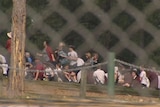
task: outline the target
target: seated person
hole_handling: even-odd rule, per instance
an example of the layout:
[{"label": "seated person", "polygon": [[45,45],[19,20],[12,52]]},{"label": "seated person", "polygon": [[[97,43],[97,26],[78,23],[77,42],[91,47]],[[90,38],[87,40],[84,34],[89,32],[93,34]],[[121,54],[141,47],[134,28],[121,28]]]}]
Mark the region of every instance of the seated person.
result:
[{"label": "seated person", "polygon": [[65,65],[64,68],[64,74],[67,79],[69,82],[74,81],[72,82],[77,82],[76,73],[73,71],[69,71],[69,65]]},{"label": "seated person", "polygon": [[34,74],[34,80],[43,80],[44,69],[44,65],[40,60],[38,57],[35,59],[35,68],[36,72]]},{"label": "seated person", "polygon": [[46,64],[44,65],[45,67],[43,77],[44,77],[43,80],[50,81],[52,81],[54,78],[54,72],[50,66],[48,65],[50,64]]},{"label": "seated person", "polygon": [[131,73],[132,79],[130,83],[124,83],[123,86],[128,87],[136,88],[140,88],[141,86],[140,77],[139,77],[137,69],[132,69]]}]

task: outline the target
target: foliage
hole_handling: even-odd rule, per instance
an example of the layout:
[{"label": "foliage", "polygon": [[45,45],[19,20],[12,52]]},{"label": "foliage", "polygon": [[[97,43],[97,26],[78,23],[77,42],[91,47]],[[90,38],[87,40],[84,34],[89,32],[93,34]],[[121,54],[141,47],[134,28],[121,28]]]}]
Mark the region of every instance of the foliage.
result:
[{"label": "foliage", "polygon": [[157,49],[153,52],[152,53],[150,56],[150,58],[154,60],[159,66],[160,64],[160,48]]},{"label": "foliage", "polygon": [[148,17],[148,21],[153,24],[153,25],[159,29],[160,29],[160,9],[159,9],[155,11]]},{"label": "foliage", "polygon": [[122,12],[117,16],[113,19],[113,22],[117,24],[119,26],[124,30],[125,30],[135,21],[134,17],[133,17],[124,11]]},{"label": "foliage", "polygon": [[121,60],[125,61],[129,63],[133,63],[135,60],[136,59],[136,55],[131,52],[130,50],[126,49],[125,49],[121,51],[116,57]]},{"label": "foliage", "polygon": [[95,3],[102,9],[106,12],[107,12],[118,2],[115,0],[95,0]]},{"label": "foliage", "polygon": [[87,29],[92,30],[96,28],[96,26],[98,26],[101,22],[93,13],[89,12],[85,13],[80,19],[79,22],[87,28]]},{"label": "foliage", "polygon": [[30,36],[29,40],[31,41],[36,45],[37,45],[38,48],[42,50],[44,47],[43,46],[43,42],[46,41],[51,42],[51,40],[48,36],[44,34],[40,31],[38,31],[40,30],[36,31],[36,33],[31,36]]},{"label": "foliage", "polygon": [[82,0],[61,0],[60,3],[66,8],[70,11],[73,12],[81,5],[82,5]]},{"label": "foliage", "polygon": [[81,37],[81,35],[74,31],[71,31],[68,35],[67,34],[63,40],[67,45],[74,45],[75,47],[76,48],[82,44],[84,40],[85,39]]},{"label": "foliage", "polygon": [[44,10],[48,4],[49,3],[48,0],[25,0],[27,1],[27,5],[28,4],[34,9],[38,12],[40,12]]},{"label": "foliage", "polygon": [[113,47],[119,40],[114,34],[111,33],[113,32],[107,31],[103,33],[99,36],[98,41],[103,45],[106,47],[108,48],[106,49],[109,49]]},{"label": "foliage", "polygon": [[7,9],[11,8],[13,3],[12,4],[12,0],[0,0],[0,10],[4,11],[5,13],[7,10]]},{"label": "foliage", "polygon": [[133,41],[139,46],[143,48],[147,46],[148,44],[149,46],[149,44],[153,39],[153,37],[151,36],[152,35],[147,32],[143,30],[138,30],[138,32],[136,32],[136,33],[132,35],[130,39]]},{"label": "foliage", "polygon": [[128,2],[140,10],[144,10],[144,8],[153,0],[128,0]]},{"label": "foliage", "polygon": [[58,31],[68,22],[61,16],[60,15],[60,14],[56,12],[52,13],[47,19],[43,20],[55,30]]}]

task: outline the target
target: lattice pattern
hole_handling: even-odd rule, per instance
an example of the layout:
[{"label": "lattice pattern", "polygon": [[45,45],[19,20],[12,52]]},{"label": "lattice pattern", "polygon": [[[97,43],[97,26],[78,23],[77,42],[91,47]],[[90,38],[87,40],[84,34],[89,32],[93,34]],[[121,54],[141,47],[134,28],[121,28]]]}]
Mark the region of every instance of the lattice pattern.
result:
[{"label": "lattice pattern", "polygon": [[[103,0],[104,4],[98,4],[97,0],[78,0],[79,2],[72,8],[69,7],[69,5],[64,5],[61,0],[46,0],[46,7],[42,7],[38,10],[33,7],[35,6],[27,5],[28,14],[27,33],[28,37],[27,38],[27,50],[31,51],[34,54],[38,49],[35,44],[31,42],[29,38],[37,31],[39,31],[46,35],[50,38],[52,42],[52,46],[55,48],[60,41],[65,41],[72,40],[74,44],[74,42],[78,42],[77,50],[80,55],[89,50],[93,50],[99,53],[104,60],[106,60],[107,52],[110,50],[115,52],[118,58],[121,58],[126,61],[130,62],[134,62],[138,64],[144,64],[158,66],[150,57],[152,53],[157,51],[160,45],[159,26],[155,25],[155,23],[160,23],[150,19],[151,14],[154,18],[158,14],[160,14],[159,9],[160,0],[146,0],[146,3],[138,6],[132,2],[135,0],[111,0],[111,2],[107,2],[110,0]],[[1,27],[0,28],[1,33],[10,30],[10,19],[11,21],[10,15],[11,13],[4,11],[1,8],[0,13],[1,18],[0,23]],[[126,52],[130,52],[130,57],[134,57],[129,61],[125,56]],[[106,3],[111,3],[111,6],[103,8]],[[57,28],[53,24],[60,23]],[[53,22],[48,22],[48,19],[53,19]],[[101,40],[102,36],[106,38],[106,40]],[[90,22],[94,22],[96,19],[96,23],[89,24]],[[145,38],[149,38],[149,41],[145,41]],[[90,20],[88,16],[94,17]],[[124,21],[123,25],[119,23]],[[61,20],[57,20],[58,17]],[[145,0],[140,0],[144,2]],[[74,37],[71,35],[75,35]]]}]

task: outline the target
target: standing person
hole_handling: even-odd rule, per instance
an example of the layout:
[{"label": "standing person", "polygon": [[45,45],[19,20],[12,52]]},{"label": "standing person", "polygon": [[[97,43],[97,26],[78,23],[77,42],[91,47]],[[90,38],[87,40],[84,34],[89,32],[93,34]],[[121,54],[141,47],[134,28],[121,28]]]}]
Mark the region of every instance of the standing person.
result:
[{"label": "standing person", "polygon": [[57,56],[56,60],[57,58],[57,62],[58,62],[63,66],[67,64],[69,64],[69,60],[65,57],[67,57],[67,53],[65,52],[63,48],[64,48],[65,44],[61,42],[60,44],[59,42],[58,50],[56,52]]},{"label": "standing person", "polygon": [[51,47],[49,46],[49,42],[48,41],[44,41],[43,44],[44,48],[41,54],[39,53],[37,53],[38,56],[42,56],[44,61],[45,62],[49,62],[55,65],[56,64],[56,60],[55,59],[54,54]]},{"label": "standing person", "polygon": [[12,32],[9,32],[7,33],[8,39],[6,43],[6,46],[5,46],[8,52],[6,56],[6,60],[9,65],[10,65],[10,61],[11,53],[11,42],[12,36]]},{"label": "standing person", "polygon": [[8,39],[6,43],[6,48],[9,53],[11,53],[11,43],[12,33],[10,31],[8,34],[7,32]]},{"label": "standing person", "polygon": [[68,59],[70,60],[70,64],[71,68],[73,68],[77,67],[77,63],[78,55],[76,51],[75,52],[75,47],[71,45],[69,46],[69,50],[67,58]]}]

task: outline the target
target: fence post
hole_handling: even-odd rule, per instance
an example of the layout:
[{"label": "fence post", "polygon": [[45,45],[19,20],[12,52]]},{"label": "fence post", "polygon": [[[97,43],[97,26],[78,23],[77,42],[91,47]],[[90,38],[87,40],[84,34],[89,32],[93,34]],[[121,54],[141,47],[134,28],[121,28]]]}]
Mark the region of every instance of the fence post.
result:
[{"label": "fence post", "polygon": [[115,83],[114,82],[114,68],[115,64],[114,60],[115,58],[115,54],[111,52],[109,52],[108,57],[108,62],[107,66],[108,64],[107,70],[108,68],[108,86],[107,87],[108,91],[108,95],[110,96],[114,96],[114,90],[115,92],[114,87]]},{"label": "fence post", "polygon": [[81,75],[80,88],[80,96],[81,98],[85,98],[86,96],[86,90],[87,78],[87,74],[86,70],[82,69],[81,71]]}]

